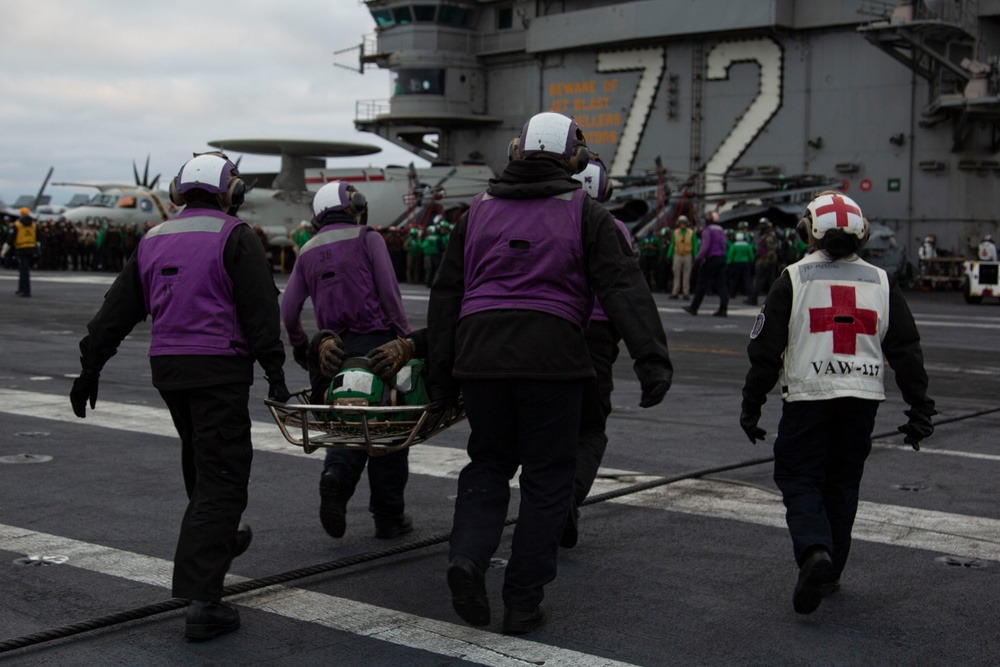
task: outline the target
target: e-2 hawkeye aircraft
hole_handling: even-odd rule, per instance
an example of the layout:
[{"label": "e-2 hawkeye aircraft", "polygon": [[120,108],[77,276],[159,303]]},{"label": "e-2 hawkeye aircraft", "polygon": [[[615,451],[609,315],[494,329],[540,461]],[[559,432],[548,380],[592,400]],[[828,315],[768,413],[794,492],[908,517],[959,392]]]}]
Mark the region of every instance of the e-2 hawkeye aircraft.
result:
[{"label": "e-2 hawkeye aircraft", "polygon": [[273,246],[290,245],[289,235],[301,222],[312,220],[312,199],[315,192],[327,182],[345,181],[355,186],[369,201],[367,225],[376,228],[426,226],[437,213],[447,216],[449,210],[467,204],[472,197],[483,191],[494,174],[490,168],[482,164],[436,165],[425,167],[404,166],[327,168],[326,158],[358,157],[377,153],[382,149],[370,144],[289,139],[231,139],[210,141],[208,145],[225,152],[232,160],[236,154],[273,155],[281,157],[280,171],[276,173],[243,173],[242,177],[249,190],[238,215],[248,223],[261,225]]},{"label": "e-2 hawkeye aircraft", "polygon": [[115,225],[122,229],[133,223],[141,230],[148,221],[155,225],[166,220],[177,212],[178,208],[171,203],[167,191],[157,188],[160,174],[149,180],[149,157],[147,156],[144,174],[141,180],[137,168],[133,161],[135,184],[126,184],[110,182],[53,182],[52,186],[89,187],[99,190],[86,204],[72,208],[62,214],[62,218],[73,224],[79,223],[88,224],[93,222],[98,225]]}]

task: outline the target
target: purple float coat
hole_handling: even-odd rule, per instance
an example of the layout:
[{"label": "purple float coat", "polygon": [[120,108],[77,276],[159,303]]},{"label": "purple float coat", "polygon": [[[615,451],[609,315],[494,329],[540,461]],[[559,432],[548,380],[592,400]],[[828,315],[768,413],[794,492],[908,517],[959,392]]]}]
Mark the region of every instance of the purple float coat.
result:
[{"label": "purple float coat", "polygon": [[[610,321],[603,309],[600,305],[599,301],[595,296],[593,311],[591,317],[591,321]],[[632,238],[628,229],[622,221],[614,217],[613,219],[621,234],[628,244],[630,248],[633,248]]]},{"label": "purple float coat", "polygon": [[716,224],[709,224],[703,231],[701,238],[701,246],[695,261],[701,261],[714,256],[726,256],[726,243],[725,232],[722,227]]},{"label": "purple float coat", "polygon": [[392,329],[399,336],[409,335],[410,331],[391,260],[383,238],[368,227],[342,222],[336,222],[322,227],[318,233],[304,245],[290,275],[281,303],[281,315],[291,346],[305,344],[308,339],[301,322],[301,311],[307,297],[312,299],[318,329],[328,329],[340,334],[347,332],[361,334]]},{"label": "purple float coat", "polygon": [[485,193],[474,198],[469,212],[465,248],[465,290],[460,317],[488,310],[517,309],[534,310],[553,314],[586,329],[594,303],[594,296],[584,270],[581,224],[582,206],[585,194],[582,189],[545,198],[529,200],[499,199]]},{"label": "purple float coat", "polygon": [[238,318],[233,298],[233,284],[223,265],[223,250],[234,227],[245,223],[220,211],[199,208],[187,211],[153,228],[143,236],[138,247],[137,261],[144,297],[152,318],[150,356],[181,355],[251,356],[246,337]]}]

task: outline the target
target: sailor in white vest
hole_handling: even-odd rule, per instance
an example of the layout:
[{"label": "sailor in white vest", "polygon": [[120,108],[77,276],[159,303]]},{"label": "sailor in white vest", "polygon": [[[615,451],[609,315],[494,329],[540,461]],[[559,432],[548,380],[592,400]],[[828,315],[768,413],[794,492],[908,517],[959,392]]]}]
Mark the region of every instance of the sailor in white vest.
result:
[{"label": "sailor in white vest", "polygon": [[996,244],[995,244],[991,235],[985,234],[978,246],[977,253],[979,261],[994,262],[998,261],[998,253]]},{"label": "sailor in white vest", "polygon": [[830,191],[819,194],[809,205],[801,225],[814,252],[786,269],[772,287],[752,329],[748,351],[751,367],[745,380],[740,425],[754,444],[766,434],[757,424],[768,393],[780,379],[783,409],[774,446],[775,459],[774,480],[781,491],[799,573],[793,596],[794,611],[805,615],[817,609],[822,597],[837,591],[851,545],[851,532],[857,509],[859,489],[879,403],[884,397],[885,362],[894,370],[896,382],[908,406],[908,423],[898,428],[916,451],[920,441],[933,433],[934,402],[927,396],[927,380],[917,327],[895,278],[856,255],[867,241],[870,229],[857,203],[842,194]]}]

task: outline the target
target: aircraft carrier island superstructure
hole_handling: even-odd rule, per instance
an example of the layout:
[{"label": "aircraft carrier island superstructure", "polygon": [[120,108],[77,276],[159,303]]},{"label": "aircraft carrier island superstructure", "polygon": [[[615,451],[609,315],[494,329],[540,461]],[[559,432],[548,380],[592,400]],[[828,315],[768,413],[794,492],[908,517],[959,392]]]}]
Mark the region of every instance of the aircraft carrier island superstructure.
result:
[{"label": "aircraft carrier island superstructure", "polygon": [[777,187],[831,181],[859,202],[870,219],[888,224],[915,258],[919,238],[935,233],[939,248],[967,257],[984,233],[996,234],[1000,199],[1000,98],[998,94],[997,55],[1000,51],[1000,0],[904,0],[898,3],[849,0],[532,0],[367,0],[377,30],[361,44],[361,66],[388,68],[394,76],[390,99],[358,101],[356,124],[436,163],[484,162],[498,172],[507,160],[507,145],[529,115],[548,109],[574,116],[615,177],[640,177],[654,172],[657,157],[669,175],[688,183],[707,209],[734,205],[751,178]]}]

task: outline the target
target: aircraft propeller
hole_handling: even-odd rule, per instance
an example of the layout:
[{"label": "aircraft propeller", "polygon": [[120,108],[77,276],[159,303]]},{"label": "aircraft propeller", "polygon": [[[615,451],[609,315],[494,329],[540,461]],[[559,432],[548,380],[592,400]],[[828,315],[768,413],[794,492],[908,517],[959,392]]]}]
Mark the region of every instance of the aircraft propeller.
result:
[{"label": "aircraft propeller", "polygon": [[151,191],[155,189],[161,175],[157,174],[150,183],[149,178],[149,169],[150,155],[147,154],[143,176],[140,181],[138,170],[135,162],[133,159],[133,168],[136,186],[143,187]]},{"label": "aircraft propeller", "polygon": [[35,198],[33,205],[31,206],[31,210],[36,210],[42,201],[44,195],[44,191],[52,174],[55,168],[51,166]]}]

